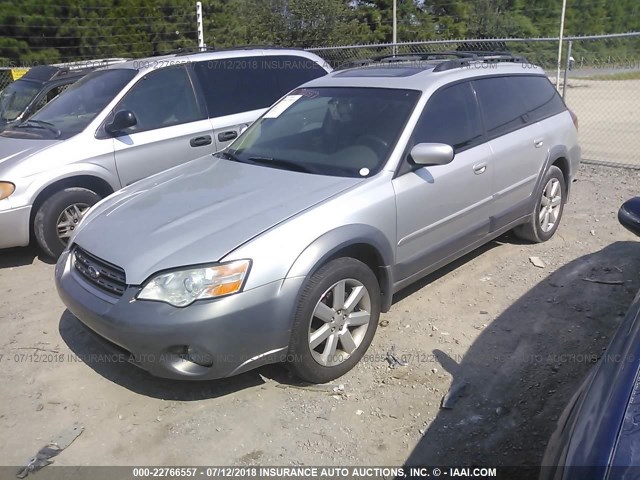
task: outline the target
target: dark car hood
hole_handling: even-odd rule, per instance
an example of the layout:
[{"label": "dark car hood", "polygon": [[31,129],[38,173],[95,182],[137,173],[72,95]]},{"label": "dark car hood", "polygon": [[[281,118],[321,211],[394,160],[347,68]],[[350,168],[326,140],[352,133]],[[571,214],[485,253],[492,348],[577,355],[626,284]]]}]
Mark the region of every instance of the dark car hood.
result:
[{"label": "dark car hood", "polygon": [[152,274],[164,269],[217,261],[242,244],[290,217],[342,191],[360,183],[362,179],[315,175],[245,164],[207,156],[161,173],[123,189],[99,204],[84,221],[73,241],[89,252],[124,269],[128,284],[140,284]]}]

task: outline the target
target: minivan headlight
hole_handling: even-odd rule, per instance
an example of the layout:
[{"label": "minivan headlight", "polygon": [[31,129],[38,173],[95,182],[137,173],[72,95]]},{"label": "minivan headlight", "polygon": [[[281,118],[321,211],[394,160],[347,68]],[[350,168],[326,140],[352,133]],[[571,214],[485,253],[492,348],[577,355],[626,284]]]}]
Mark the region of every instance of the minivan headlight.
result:
[{"label": "minivan headlight", "polygon": [[7,182],[0,182],[0,200],[2,200],[10,196],[15,190],[15,186],[13,183]]},{"label": "minivan headlight", "polygon": [[214,298],[232,294],[239,292],[243,285],[250,266],[250,260],[239,260],[227,263],[166,272],[157,275],[147,282],[136,298],[143,300],[150,300],[161,301],[179,307],[184,307],[200,299]]}]

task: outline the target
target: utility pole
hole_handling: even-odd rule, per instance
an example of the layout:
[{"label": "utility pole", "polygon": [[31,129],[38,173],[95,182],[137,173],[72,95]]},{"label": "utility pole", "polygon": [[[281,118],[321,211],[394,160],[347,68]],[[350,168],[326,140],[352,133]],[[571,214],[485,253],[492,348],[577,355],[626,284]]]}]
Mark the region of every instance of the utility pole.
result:
[{"label": "utility pole", "polygon": [[397,45],[396,47],[397,39],[397,0],[393,0],[393,32],[392,41],[394,45],[393,48],[393,52],[394,56],[396,55],[397,51]]},{"label": "utility pole", "polygon": [[198,47],[199,51],[204,51],[205,49],[203,27],[202,4],[199,0],[196,4],[196,17],[197,25],[198,43]]},{"label": "utility pole", "polygon": [[566,7],[566,0],[563,0],[562,6],[560,27],[559,38],[558,52],[557,63],[556,88],[559,93],[560,89],[560,74],[561,66],[562,46],[563,40],[564,26]]}]

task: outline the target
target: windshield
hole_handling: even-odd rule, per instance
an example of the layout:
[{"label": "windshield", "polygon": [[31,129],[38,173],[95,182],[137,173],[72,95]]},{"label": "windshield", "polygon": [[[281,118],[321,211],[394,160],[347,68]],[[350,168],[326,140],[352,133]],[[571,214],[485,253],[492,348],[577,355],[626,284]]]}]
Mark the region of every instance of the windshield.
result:
[{"label": "windshield", "polygon": [[0,92],[0,123],[6,123],[12,121],[19,117],[39,92],[40,88],[40,84],[24,80],[19,80],[12,83]]},{"label": "windshield", "polygon": [[27,131],[30,138],[37,134],[45,138],[68,138],[84,130],[88,125],[113,99],[132,78],[136,75],[137,71],[132,69],[108,69],[91,73],[72,85],[52,101],[23,123],[3,132],[3,136],[21,136]]},{"label": "windshield", "polygon": [[419,97],[420,92],[411,90],[343,87],[297,89],[275,105],[261,118],[257,121],[227,150],[219,153],[221,157],[237,161],[318,174],[355,177],[366,177],[377,173],[385,163]]}]

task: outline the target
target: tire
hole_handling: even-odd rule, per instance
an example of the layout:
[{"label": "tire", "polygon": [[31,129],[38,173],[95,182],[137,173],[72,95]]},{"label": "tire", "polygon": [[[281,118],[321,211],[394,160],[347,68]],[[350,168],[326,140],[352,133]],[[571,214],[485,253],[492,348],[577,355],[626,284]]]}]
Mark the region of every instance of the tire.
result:
[{"label": "tire", "polygon": [[[311,276],[305,285],[299,299],[294,319],[289,348],[288,365],[292,372],[301,379],[313,383],[325,383],[344,375],[356,365],[368,348],[375,334],[379,318],[381,305],[380,288],[376,277],[369,267],[356,259],[343,257],[330,261]],[[344,307],[340,309],[340,302],[335,303],[336,292],[340,293],[340,287],[335,286],[344,283]],[[312,334],[316,334],[314,341],[326,337],[312,349]],[[358,292],[362,293],[357,303],[349,300],[356,298]],[[330,341],[335,347],[335,353],[331,354]],[[361,312],[368,312],[368,322],[364,324],[367,314]],[[318,314],[322,315],[325,320],[321,319]]]},{"label": "tire", "polygon": [[[550,239],[555,233],[559,225],[562,215],[567,193],[566,184],[562,171],[557,166],[550,166],[543,179],[542,185],[542,189],[538,195],[534,211],[529,222],[514,229],[516,236],[524,240],[536,243],[544,242]],[[551,211],[547,206],[551,201]]]},{"label": "tire", "polygon": [[[102,198],[98,194],[88,189],[76,187],[71,187],[57,192],[43,202],[35,214],[33,227],[35,236],[39,246],[46,255],[54,259],[58,258],[68,243],[58,234],[58,224],[65,221],[69,223],[66,233],[71,234],[85,212]],[[66,212],[69,208],[73,209]]]}]

